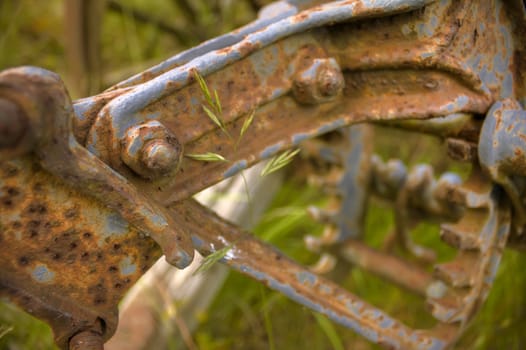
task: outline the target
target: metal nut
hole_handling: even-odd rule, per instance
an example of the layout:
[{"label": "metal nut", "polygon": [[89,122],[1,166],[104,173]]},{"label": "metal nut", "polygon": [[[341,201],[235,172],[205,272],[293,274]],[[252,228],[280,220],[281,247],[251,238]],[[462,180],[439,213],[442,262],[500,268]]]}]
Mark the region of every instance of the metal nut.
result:
[{"label": "metal nut", "polygon": [[103,347],[104,342],[101,336],[98,332],[90,331],[85,331],[79,333],[72,337],[69,343],[69,350],[103,350],[104,346]]},{"label": "metal nut", "polygon": [[298,102],[305,104],[316,104],[330,101],[341,93],[345,85],[345,81],[343,75],[339,66],[335,59],[331,58],[314,59],[311,65],[296,75],[292,90],[294,96]]},{"label": "metal nut", "polygon": [[125,164],[129,166],[134,172],[146,179],[153,180],[174,173],[178,168],[183,154],[181,145],[173,134],[165,127],[157,121],[148,121],[146,123],[134,126],[127,130],[123,143],[121,158]]}]

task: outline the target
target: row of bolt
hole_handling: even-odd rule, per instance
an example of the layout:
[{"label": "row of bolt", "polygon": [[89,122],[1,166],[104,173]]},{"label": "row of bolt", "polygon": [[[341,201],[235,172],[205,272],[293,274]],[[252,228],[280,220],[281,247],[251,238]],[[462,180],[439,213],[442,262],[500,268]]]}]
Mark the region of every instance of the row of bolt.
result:
[{"label": "row of bolt", "polygon": [[[182,146],[171,132],[158,121],[150,121],[131,127],[127,132],[124,139],[121,157],[124,163],[130,167],[134,172],[146,179],[153,180],[174,173],[179,167],[182,155]],[[327,59],[315,59],[309,67],[297,74],[293,83],[292,94],[299,103],[306,104],[317,104],[329,101],[341,93],[345,84],[343,75],[340,68],[333,58]]]},{"label": "row of bolt", "polygon": [[[121,160],[138,175],[147,180],[153,180],[175,173],[179,167],[183,153],[183,148],[173,133],[159,122],[154,120],[130,127],[122,141]],[[324,58],[322,59],[314,59],[307,68],[296,74],[293,84],[292,93],[295,99],[301,104],[317,104],[329,101],[341,93],[344,86],[344,78],[339,66],[333,58]],[[31,148],[31,138],[26,137],[33,131],[28,129],[24,112],[17,104],[5,98],[0,97],[0,152],[12,157],[14,149],[20,150],[16,154],[23,153],[21,147],[25,152]],[[23,141],[24,145],[19,144]]]}]

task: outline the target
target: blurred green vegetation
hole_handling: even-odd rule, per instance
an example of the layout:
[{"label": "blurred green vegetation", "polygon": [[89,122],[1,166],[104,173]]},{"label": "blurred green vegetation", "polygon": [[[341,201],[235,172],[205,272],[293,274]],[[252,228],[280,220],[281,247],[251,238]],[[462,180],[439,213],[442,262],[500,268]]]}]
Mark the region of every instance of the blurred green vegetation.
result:
[{"label": "blurred green vegetation", "polygon": [[[188,13],[177,0],[130,0],[115,3],[127,6],[119,10],[116,6],[106,11],[101,19],[101,60],[103,68],[102,88],[156,63],[181,50],[246,23],[255,17],[254,1],[191,1],[195,13]],[[200,315],[201,324],[193,335],[198,347],[205,350],[222,349],[378,349],[351,331],[337,325],[249,279],[236,273],[231,273],[208,313]],[[35,65],[50,69],[68,78],[68,63],[65,59],[64,34],[72,28],[63,28],[63,1],[0,0],[0,69],[22,65]],[[494,287],[482,310],[457,346],[458,349],[522,349],[526,346],[522,328],[526,323],[525,306],[526,275],[521,268],[526,262],[526,256],[514,251],[506,251]],[[277,195],[272,206],[255,230],[256,234],[306,265],[314,263],[318,257],[304,248],[303,239],[304,234],[321,234],[323,227],[309,218],[305,210],[308,205],[323,205],[327,199],[316,189],[308,186],[300,180],[290,179]],[[433,325],[433,319],[426,313],[423,301],[368,273],[340,263],[334,274],[343,285],[373,304],[378,306],[412,326],[426,327]],[[465,175],[468,170],[465,166],[452,163],[440,155],[446,154],[443,146],[436,140],[398,132],[379,130],[375,139],[377,150],[386,159],[393,157],[401,158],[409,163],[432,162],[438,174],[451,168]],[[54,349],[52,336],[48,327],[7,303],[0,303],[0,349]],[[393,225],[393,216],[389,206],[382,202],[373,201],[367,219],[366,241],[377,248]],[[438,226],[429,224],[420,224],[413,232],[414,240],[438,251],[442,259],[451,258],[455,252],[438,240]],[[145,15],[139,20],[138,13]]]}]

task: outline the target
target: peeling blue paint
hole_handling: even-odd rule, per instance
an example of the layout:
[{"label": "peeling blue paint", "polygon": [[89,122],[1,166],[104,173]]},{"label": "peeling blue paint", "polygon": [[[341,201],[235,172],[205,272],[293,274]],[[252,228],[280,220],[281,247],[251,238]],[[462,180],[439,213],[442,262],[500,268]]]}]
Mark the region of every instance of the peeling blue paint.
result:
[{"label": "peeling blue paint", "polygon": [[414,31],[406,24],[404,24],[403,26],[402,24],[401,30],[402,34],[407,37],[411,35]]},{"label": "peeling blue paint", "polygon": [[97,145],[99,144],[98,134],[96,133],[90,133],[88,136],[86,149],[92,154],[96,156],[100,156],[100,154],[97,149]]},{"label": "peeling blue paint", "polygon": [[308,139],[312,137],[312,135],[307,133],[299,133],[294,135],[293,135],[291,139],[292,139],[292,143],[293,145],[297,145],[299,144],[303,141]]},{"label": "peeling blue paint", "polygon": [[450,114],[455,113],[460,111],[465,107],[466,107],[469,102],[469,98],[468,97],[464,95],[459,95],[454,101],[447,104],[442,107],[442,109],[447,113],[445,114]]},{"label": "peeling blue paint", "polygon": [[125,257],[119,262],[119,266],[120,274],[123,276],[127,276],[135,274],[137,270],[137,266],[133,263],[131,258],[129,257]]},{"label": "peeling blue paint", "polygon": [[317,280],[317,276],[312,273],[305,271],[301,271],[296,274],[296,277],[299,282],[303,284],[307,284],[313,286],[316,284]]},{"label": "peeling blue paint", "polygon": [[102,230],[98,233],[100,237],[97,242],[98,246],[101,247],[106,244],[106,240],[112,237],[125,236],[129,231],[129,226],[128,222],[123,219],[122,216],[117,213],[112,213],[106,217],[105,223]]},{"label": "peeling blue paint", "polygon": [[[361,322],[362,318],[358,311],[366,305],[359,301],[352,301],[347,297],[343,295],[338,295],[334,297],[341,302],[346,302],[347,307],[356,312],[356,319],[352,319],[335,311],[324,307],[313,299],[301,294],[291,286],[281,282],[268,275],[249,266],[244,264],[236,264],[230,261],[232,267],[247,274],[260,281],[266,281],[269,287],[280,292],[299,303],[315,311],[325,315],[334,321],[347,327],[362,335],[372,341],[378,342],[380,341],[385,345],[390,345],[398,349],[402,348],[399,339],[407,339],[406,333],[401,325],[396,321],[379,310],[371,310],[372,314],[377,318],[384,317],[381,323],[385,327],[380,327],[386,331],[381,333],[371,327],[371,323],[367,322]],[[418,349],[426,349],[437,350],[445,348],[445,343],[438,339],[430,337],[425,337],[416,333],[412,333],[412,341],[414,345],[418,344]],[[390,328],[394,330],[396,325],[403,337],[392,338]]]},{"label": "peeling blue paint", "polygon": [[436,53],[433,51],[427,51],[420,54],[421,58],[425,59],[435,56]]},{"label": "peeling blue paint", "polygon": [[[129,127],[144,121],[136,114],[152,103],[187,85],[191,80],[190,72],[195,69],[205,76],[218,70],[252,53],[254,48],[263,48],[291,35],[304,32],[311,28],[340,22],[366,15],[375,10],[380,10],[385,13],[402,10],[408,11],[422,7],[433,0],[386,0],[370,2],[362,0],[363,6],[356,12],[356,3],[349,4],[336,2],[321,5],[300,21],[295,16],[287,17],[272,23],[263,29],[250,33],[246,37],[233,39],[235,43],[227,53],[220,51],[210,51],[198,56],[190,55],[193,59],[164,73],[142,84],[136,86],[129,92],[112,100],[106,107],[107,113],[106,118],[110,120],[117,139],[121,140]],[[209,49],[213,46],[203,46]],[[245,50],[248,46],[251,50]],[[96,128],[93,133],[97,133]]]},{"label": "peeling blue paint", "polygon": [[33,279],[40,283],[49,283],[53,281],[55,276],[55,272],[49,270],[46,264],[37,264],[33,270],[32,269],[31,275]]},{"label": "peeling blue paint", "polygon": [[318,289],[319,289],[320,292],[324,294],[331,294],[333,293],[333,289],[330,287],[324,284],[321,284]]},{"label": "peeling blue paint", "polygon": [[224,178],[228,178],[236,174],[247,167],[247,161],[245,160],[241,160],[237,162],[224,172],[223,175]]},{"label": "peeling blue paint", "polygon": [[91,98],[87,98],[76,102],[73,107],[75,116],[78,120],[83,121],[87,120],[85,114],[91,109],[92,109],[95,104],[95,101]]},{"label": "peeling blue paint", "polygon": [[153,112],[155,113],[150,113],[146,114],[144,118],[147,120],[159,120],[161,116],[161,113],[159,112]]},{"label": "peeling blue paint", "polygon": [[205,247],[205,243],[200,237],[196,235],[191,235],[192,243],[195,249],[201,249]]},{"label": "peeling blue paint", "polygon": [[273,75],[278,67],[280,61],[278,56],[280,52],[276,46],[272,46],[269,50],[256,52],[249,58],[252,60],[255,71],[258,76],[262,82],[265,82],[267,77]]},{"label": "peeling blue paint", "polygon": [[281,148],[283,144],[281,141],[280,143],[270,146],[266,147],[260,154],[260,158],[262,159],[266,159],[271,157],[278,153]]},{"label": "peeling blue paint", "polygon": [[331,122],[323,125],[318,128],[317,132],[318,136],[319,134],[323,134],[337,129],[342,127],[346,125],[345,119],[341,118]]},{"label": "peeling blue paint", "polygon": [[379,324],[381,328],[385,329],[390,328],[393,326],[394,322],[394,320],[390,318],[383,318],[385,319],[381,320]]},{"label": "peeling blue paint", "polygon": [[272,91],[271,95],[269,99],[272,101],[273,100],[275,100],[284,95],[288,92],[288,89],[282,87],[278,87],[273,90]]},{"label": "peeling blue paint", "polygon": [[168,226],[168,222],[166,220],[162,215],[155,213],[150,210],[150,208],[144,206],[140,208],[140,212],[142,216],[148,217],[149,220],[153,223],[160,228]]}]

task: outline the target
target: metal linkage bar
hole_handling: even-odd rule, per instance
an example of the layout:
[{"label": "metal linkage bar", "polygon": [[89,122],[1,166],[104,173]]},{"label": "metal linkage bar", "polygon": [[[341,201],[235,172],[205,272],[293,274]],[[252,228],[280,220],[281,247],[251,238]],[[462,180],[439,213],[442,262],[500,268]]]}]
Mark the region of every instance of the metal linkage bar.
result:
[{"label": "metal linkage bar", "polygon": [[[485,113],[496,85],[475,66],[462,71],[457,52],[438,52],[443,46],[472,45],[464,42],[454,43],[453,31],[462,29],[450,25],[460,17],[470,18],[478,14],[467,12],[468,5],[454,3],[429,5],[425,11],[410,11],[423,6],[428,2],[390,2],[388,7],[376,1],[374,7],[367,2],[343,1],[323,5],[284,19],[248,36],[233,46],[208,53],[138,86],[116,98],[94,115],[92,108],[78,108],[86,111],[80,118],[95,120],[86,140],[88,149],[163,203],[180,200],[262,159],[269,157],[306,139],[348,124],[369,120],[436,117],[458,112]],[[223,155],[229,162],[208,164],[185,158],[181,164],[173,162],[163,178],[148,177],[148,182],[136,177],[134,172],[130,172],[130,161],[122,159],[129,129],[146,123],[153,118],[175,137],[189,154],[213,152]],[[195,71],[203,75],[211,89],[217,90],[223,108],[222,119],[228,134],[238,135],[244,118],[255,110],[257,115],[253,126],[238,149],[207,116],[201,107],[204,102],[195,81]],[[385,35],[395,32],[407,33],[399,43],[412,48],[403,58],[401,52],[391,56],[393,41],[384,40],[373,57],[358,44],[364,35],[364,43],[373,44],[377,38],[370,38],[354,22],[380,16]],[[423,26],[431,20],[441,23],[421,33],[408,28]],[[207,176],[194,181],[204,170]],[[510,60],[510,53],[504,53],[503,59]],[[502,78],[512,82],[514,78],[507,75]],[[342,39],[356,37],[355,43]],[[303,34],[309,28],[312,32]]]},{"label": "metal linkage bar", "polygon": [[[372,341],[394,349],[443,349],[448,343],[425,331],[414,331],[381,311],[369,305],[332,282],[314,274],[285,256],[274,248],[241,231],[237,227],[226,222],[194,201],[188,201],[171,207],[175,217],[183,219],[189,231],[193,232],[194,245],[204,256],[225,247],[232,246],[223,260],[227,265],[264,283],[269,287],[314,310],[324,314],[336,322],[352,329]],[[203,222],[209,223],[203,226]]]}]

